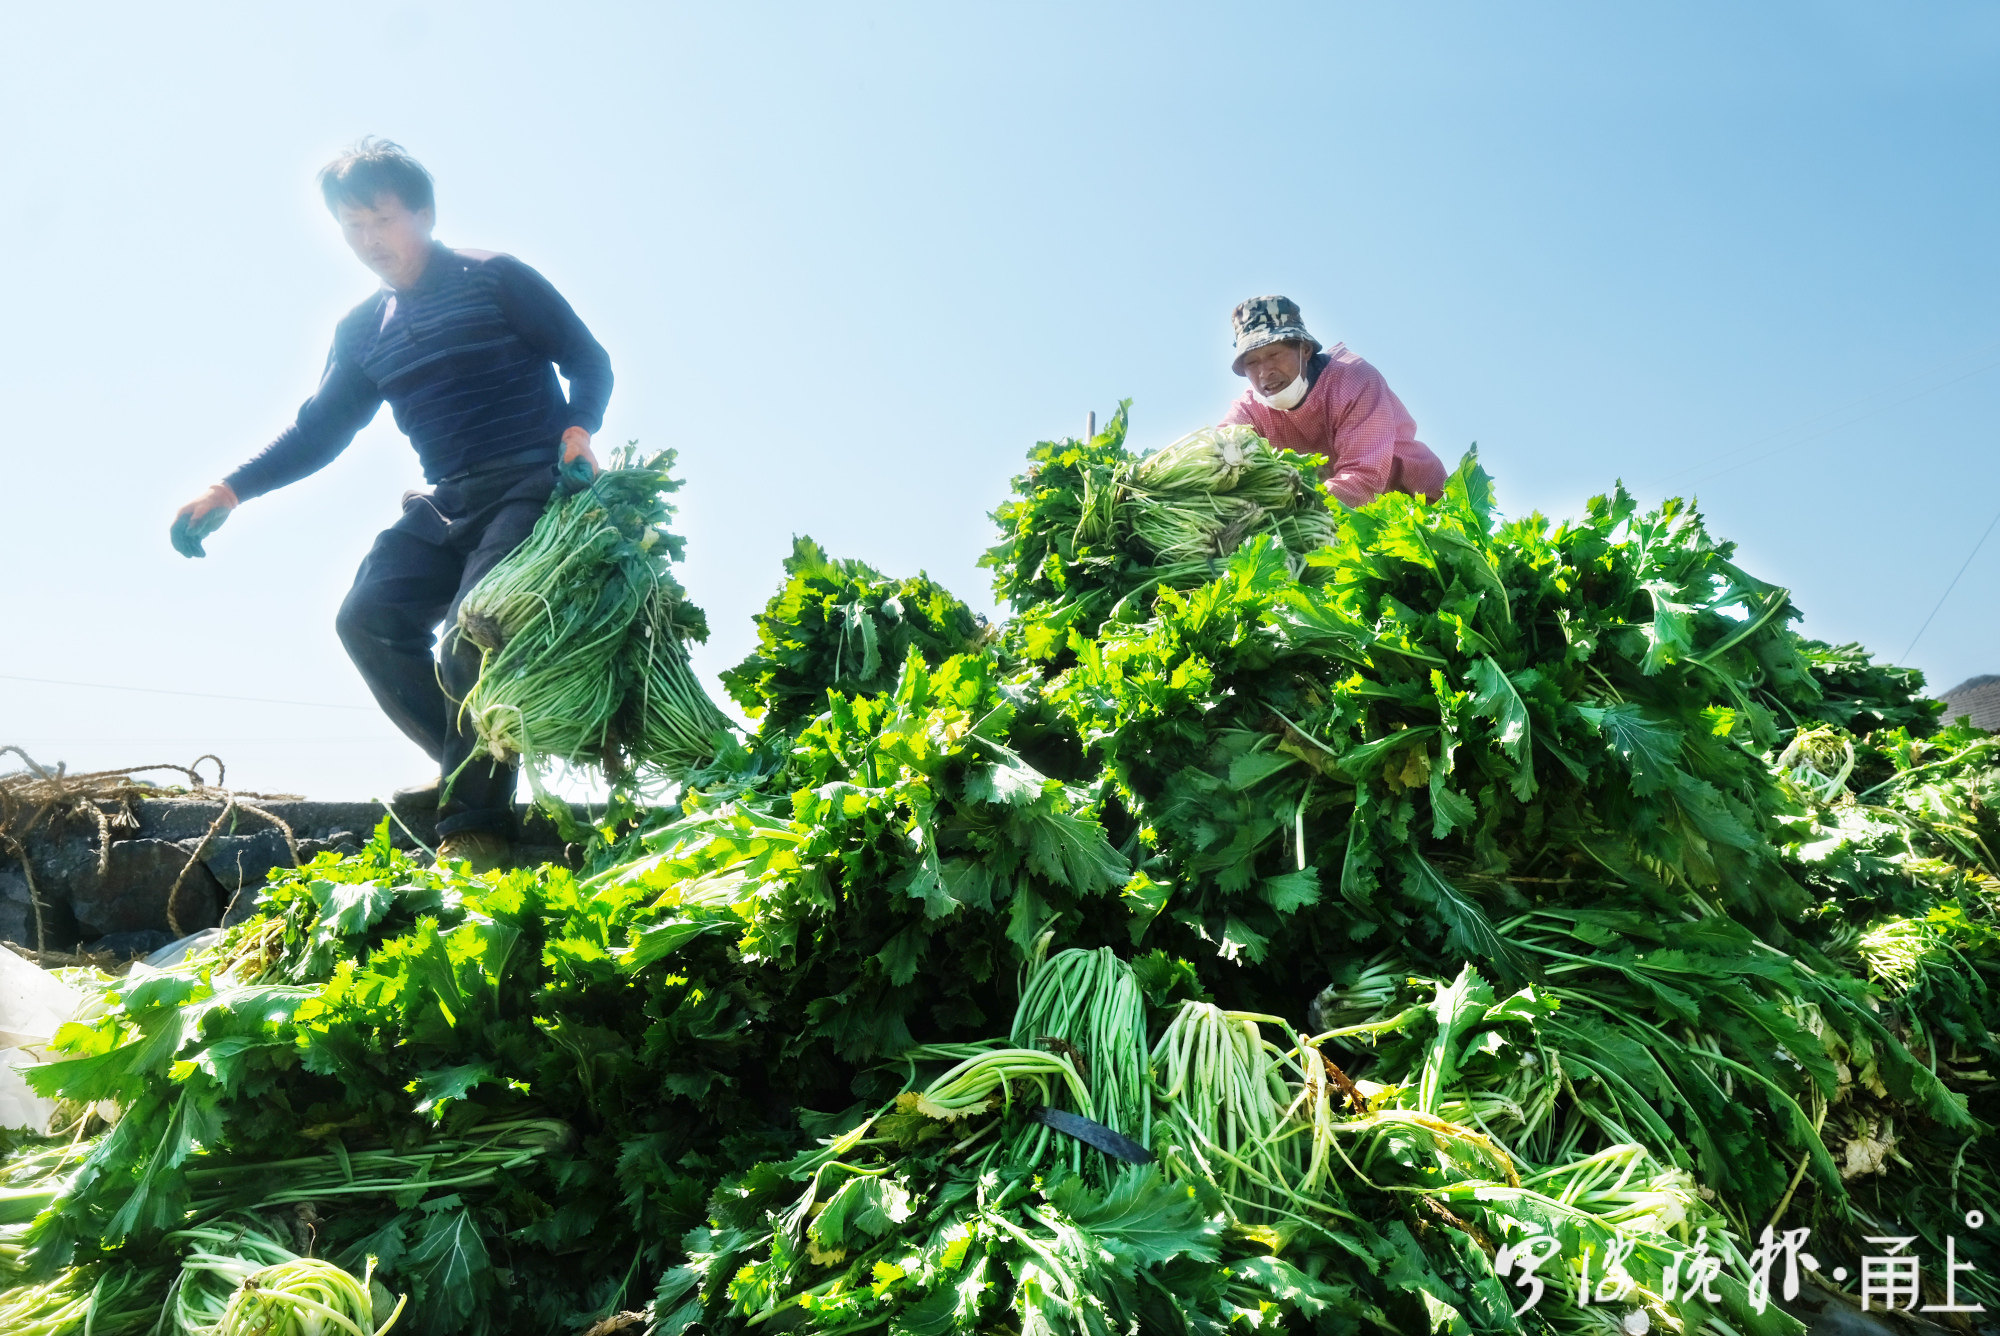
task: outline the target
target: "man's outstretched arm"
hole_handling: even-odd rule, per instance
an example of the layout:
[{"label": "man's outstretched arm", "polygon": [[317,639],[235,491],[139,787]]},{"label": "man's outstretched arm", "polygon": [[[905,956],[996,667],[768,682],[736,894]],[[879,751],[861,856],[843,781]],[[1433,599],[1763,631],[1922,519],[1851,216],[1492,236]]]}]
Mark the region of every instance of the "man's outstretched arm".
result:
[{"label": "man's outstretched arm", "polygon": [[291,484],[323,468],[347,448],[359,431],[372,420],[384,399],[380,390],[343,351],[341,335],[337,334],[319,388],[301,407],[295,422],[256,455],[222,480],[243,501]]},{"label": "man's outstretched arm", "polygon": [[338,331],[320,386],[302,406],[295,422],[250,460],[177,511],[171,535],[174,547],[188,557],[204,556],[200,541],[219,526],[240,502],[272,491],[317,472],[341,453],[378,410],[383,398],[378,388],[342,353],[342,336]]}]

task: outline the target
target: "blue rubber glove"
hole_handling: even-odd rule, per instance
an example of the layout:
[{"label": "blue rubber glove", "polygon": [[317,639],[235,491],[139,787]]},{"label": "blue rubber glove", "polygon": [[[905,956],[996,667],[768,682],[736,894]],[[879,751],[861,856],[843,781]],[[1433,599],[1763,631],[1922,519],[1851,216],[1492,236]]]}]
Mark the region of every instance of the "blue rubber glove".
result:
[{"label": "blue rubber glove", "polygon": [[580,456],[560,464],[558,468],[558,484],[566,495],[572,495],[588,490],[596,476],[591,463],[587,458]]},{"label": "blue rubber glove", "polygon": [[230,513],[228,508],[219,506],[209,511],[198,520],[185,513],[177,516],[170,531],[170,540],[175,550],[186,558],[205,558],[202,541],[218,529],[227,519]]}]

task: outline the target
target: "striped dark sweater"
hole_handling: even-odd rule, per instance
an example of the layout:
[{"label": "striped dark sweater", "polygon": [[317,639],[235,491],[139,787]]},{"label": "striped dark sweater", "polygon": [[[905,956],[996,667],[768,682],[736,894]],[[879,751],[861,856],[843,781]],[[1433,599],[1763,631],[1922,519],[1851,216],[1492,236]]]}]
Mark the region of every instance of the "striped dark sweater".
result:
[{"label": "striped dark sweater", "polygon": [[[613,382],[608,356],[562,296],[536,271],[508,255],[438,247],[418,283],[406,290],[381,289],[339,321],[321,384],[290,427],[224,481],[245,501],[308,476],[334,460],[386,401],[419,455],[425,476],[433,483],[493,459],[546,445],[553,461],[562,431],[573,425],[594,433],[600,428]],[[570,385],[567,399],[557,378],[557,367]]]}]

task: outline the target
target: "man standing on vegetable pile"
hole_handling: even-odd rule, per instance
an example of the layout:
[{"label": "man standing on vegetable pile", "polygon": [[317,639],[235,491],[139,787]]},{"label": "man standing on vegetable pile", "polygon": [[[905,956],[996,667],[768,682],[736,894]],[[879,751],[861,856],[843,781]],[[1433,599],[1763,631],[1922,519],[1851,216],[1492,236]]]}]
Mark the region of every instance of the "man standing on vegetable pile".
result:
[{"label": "man standing on vegetable pile", "polygon": [[[402,517],[378,536],[335,620],[342,642],[385,714],[440,765],[441,779],[396,794],[399,804],[437,806],[441,856],[489,870],[509,860],[517,768],[475,756],[476,738],[456,707],[478,677],[480,653],[453,633],[458,603],[484,574],[529,536],[561,473],[585,479],[597,470],[590,437],[600,428],[613,382],[608,356],[561,295],[542,275],[509,255],[447,248],[432,239],[435,214],[432,177],[396,143],[369,138],[321,170],[319,186],[354,255],[385,284],[338,323],[323,378],[292,424],[260,453],[177,512],[172,531],[174,547],[190,558],[237,505],[308,476],[333,461],[387,401],[418,454],[430,490],[405,494]],[[432,646],[439,625],[447,627],[436,658]]]},{"label": "man standing on vegetable pile", "polygon": [[1261,296],[1241,302],[1231,314],[1235,341],[1233,371],[1249,380],[1249,388],[1231,409],[1221,425],[1248,424],[1274,446],[1327,458],[1322,474],[1332,494],[1348,506],[1360,506],[1391,490],[1433,499],[1442,493],[1447,473],[1438,457],[1415,437],[1415,422],[1379,372],[1340,343],[1327,352],[1305,329],[1298,304],[1282,296]]}]

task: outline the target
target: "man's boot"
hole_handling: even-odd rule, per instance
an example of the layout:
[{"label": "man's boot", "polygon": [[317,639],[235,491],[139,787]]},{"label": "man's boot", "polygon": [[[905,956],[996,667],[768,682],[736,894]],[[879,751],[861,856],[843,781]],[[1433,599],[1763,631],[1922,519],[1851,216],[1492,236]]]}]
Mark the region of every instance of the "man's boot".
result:
[{"label": "man's boot", "polygon": [[441,781],[438,777],[426,782],[397,789],[392,796],[393,807],[421,810],[434,810],[440,802]]},{"label": "man's boot", "polygon": [[474,874],[490,873],[511,868],[513,857],[512,841],[503,833],[495,830],[475,829],[448,834],[440,842],[436,853],[439,864],[464,862]]}]

